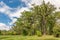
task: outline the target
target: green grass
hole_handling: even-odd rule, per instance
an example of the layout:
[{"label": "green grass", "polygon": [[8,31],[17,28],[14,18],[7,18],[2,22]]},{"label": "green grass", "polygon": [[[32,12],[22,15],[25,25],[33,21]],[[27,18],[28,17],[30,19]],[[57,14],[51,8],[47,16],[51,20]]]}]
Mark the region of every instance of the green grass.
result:
[{"label": "green grass", "polygon": [[52,36],[44,36],[40,37],[36,36],[26,36],[14,35],[0,35],[0,40],[60,40],[60,38],[56,38]]}]

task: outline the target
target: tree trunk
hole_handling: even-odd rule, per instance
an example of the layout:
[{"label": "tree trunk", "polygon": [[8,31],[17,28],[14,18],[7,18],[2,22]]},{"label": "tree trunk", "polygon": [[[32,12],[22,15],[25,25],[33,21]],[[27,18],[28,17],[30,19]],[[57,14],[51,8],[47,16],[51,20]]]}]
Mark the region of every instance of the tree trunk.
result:
[{"label": "tree trunk", "polygon": [[42,19],[42,24],[43,30],[42,28],[43,32],[43,35],[46,35],[47,33],[46,24],[46,20],[44,16]]}]

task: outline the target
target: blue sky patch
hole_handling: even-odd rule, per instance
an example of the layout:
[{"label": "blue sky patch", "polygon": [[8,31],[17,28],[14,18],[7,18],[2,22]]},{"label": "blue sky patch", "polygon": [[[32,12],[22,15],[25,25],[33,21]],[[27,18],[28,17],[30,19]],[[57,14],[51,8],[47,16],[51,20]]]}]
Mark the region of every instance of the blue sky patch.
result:
[{"label": "blue sky patch", "polygon": [[19,6],[20,7],[26,7],[26,4],[20,0],[2,0],[5,4],[12,8],[15,8]]},{"label": "blue sky patch", "polygon": [[9,16],[5,14],[0,12],[0,23],[5,23],[6,25],[10,25],[8,23],[12,21],[9,17]]}]

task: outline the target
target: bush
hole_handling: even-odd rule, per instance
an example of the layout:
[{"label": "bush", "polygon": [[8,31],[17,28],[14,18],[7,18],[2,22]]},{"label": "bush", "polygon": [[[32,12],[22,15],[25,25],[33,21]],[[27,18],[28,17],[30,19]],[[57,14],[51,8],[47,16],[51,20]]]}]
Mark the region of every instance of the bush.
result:
[{"label": "bush", "polygon": [[36,31],[36,35],[38,36],[42,36],[42,35],[41,31]]},{"label": "bush", "polygon": [[60,37],[60,26],[58,25],[56,25],[53,29],[54,36],[56,37]]}]

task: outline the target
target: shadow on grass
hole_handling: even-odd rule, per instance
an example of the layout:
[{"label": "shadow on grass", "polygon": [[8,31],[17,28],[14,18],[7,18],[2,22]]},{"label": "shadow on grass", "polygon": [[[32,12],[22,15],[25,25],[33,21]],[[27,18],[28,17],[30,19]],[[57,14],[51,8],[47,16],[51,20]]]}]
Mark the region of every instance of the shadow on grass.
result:
[{"label": "shadow on grass", "polygon": [[46,40],[59,40],[57,39],[43,39]]},{"label": "shadow on grass", "polygon": [[0,39],[6,39],[10,37],[8,37],[0,37]]}]

